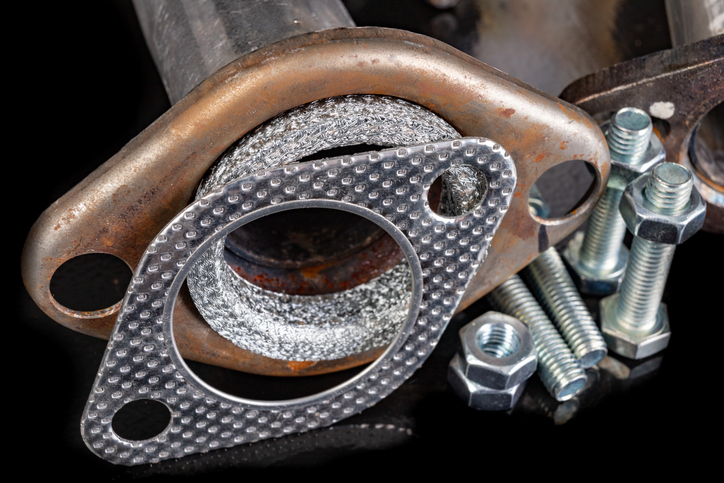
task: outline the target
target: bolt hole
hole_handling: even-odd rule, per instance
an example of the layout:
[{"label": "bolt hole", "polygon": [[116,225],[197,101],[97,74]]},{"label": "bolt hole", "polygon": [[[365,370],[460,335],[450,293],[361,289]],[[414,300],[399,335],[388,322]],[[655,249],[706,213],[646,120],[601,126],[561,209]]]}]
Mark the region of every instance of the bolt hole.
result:
[{"label": "bolt hole", "polygon": [[548,220],[564,218],[584,203],[589,198],[596,186],[595,169],[587,162],[580,160],[575,160],[562,163],[552,167],[541,175],[530,190],[529,199],[529,208],[532,214],[541,219]]},{"label": "bolt hole", "polygon": [[724,127],[724,102],[713,108],[702,120],[693,133],[689,149],[689,158],[697,173],[707,180],[721,191],[724,191]]},{"label": "bolt hole", "polygon": [[[440,216],[449,217],[460,216],[471,212],[480,205],[485,195],[488,185],[487,180],[482,172],[473,166],[464,165],[450,167],[441,174],[433,183],[428,193],[428,202],[432,210]],[[439,192],[439,201],[437,197]]]},{"label": "bolt hole", "polygon": [[671,131],[671,126],[669,122],[665,120],[655,117],[651,117],[653,126],[653,131],[661,140],[665,140],[669,135]]},{"label": "bolt hole", "polygon": [[132,275],[131,269],[122,259],[109,254],[95,253],[77,256],[63,263],[54,273],[50,282],[50,291],[53,298],[57,303],[70,310],[87,312],[107,309],[122,300]]},{"label": "bolt hole", "polygon": [[146,399],[141,399],[130,402],[122,407],[113,417],[111,425],[113,430],[119,437],[132,441],[140,441],[152,438],[163,432],[169,426],[171,415],[168,407],[162,403],[154,400]]},{"label": "bolt hole", "polygon": [[492,324],[487,324],[481,327],[477,335],[477,343],[479,348],[485,353],[496,358],[503,358],[508,357],[516,353],[520,346],[520,339],[514,328],[509,325],[502,323],[496,323]]}]

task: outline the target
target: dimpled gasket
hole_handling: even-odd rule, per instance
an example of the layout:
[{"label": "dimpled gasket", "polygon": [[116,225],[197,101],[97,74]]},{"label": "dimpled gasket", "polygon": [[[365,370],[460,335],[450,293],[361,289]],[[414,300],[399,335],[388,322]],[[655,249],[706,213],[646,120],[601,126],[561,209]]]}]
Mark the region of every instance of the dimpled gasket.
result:
[{"label": "dimpled gasket", "polygon": [[[224,239],[217,242],[193,267],[187,278],[190,293],[201,315],[213,329],[239,347],[275,359],[305,361],[331,360],[345,357],[387,345],[397,333],[408,311],[411,275],[406,264],[400,264],[373,280],[342,292],[313,296],[288,295],[261,289],[241,277],[224,262]],[[264,124],[244,137],[221,158],[200,185],[197,196],[202,196],[252,172],[292,163],[301,158],[325,149],[360,144],[388,146],[405,146],[458,138],[459,134],[443,120],[428,110],[400,99],[380,96],[356,95],[325,99],[292,109]],[[262,190],[255,193],[261,197],[267,196]]]},{"label": "dimpled gasket", "polygon": [[[507,153],[493,141],[478,137],[294,165],[248,176],[194,202],[173,219],[148,246],[132,278],[82,417],[80,433],[92,452],[113,463],[130,465],[148,463],[327,426],[367,408],[391,393],[419,367],[436,345],[468,285],[484,259],[490,243],[511,201],[516,179],[514,164]],[[219,391],[202,382],[184,363],[173,340],[172,312],[176,296],[192,264],[211,245],[240,225],[274,212],[312,206],[346,210],[367,218],[384,228],[402,248],[413,276],[411,303],[405,322],[387,350],[362,372],[341,385],[309,397],[283,401],[257,401],[239,398]],[[472,165],[482,172],[489,186],[483,199],[470,213],[454,217],[441,217],[430,210],[426,197],[433,179],[453,165]],[[142,441],[127,441],[112,432],[112,416],[124,405],[138,399],[152,399],[162,403],[170,409],[170,423],[158,436]],[[265,189],[269,195],[259,199],[256,192]]]}]

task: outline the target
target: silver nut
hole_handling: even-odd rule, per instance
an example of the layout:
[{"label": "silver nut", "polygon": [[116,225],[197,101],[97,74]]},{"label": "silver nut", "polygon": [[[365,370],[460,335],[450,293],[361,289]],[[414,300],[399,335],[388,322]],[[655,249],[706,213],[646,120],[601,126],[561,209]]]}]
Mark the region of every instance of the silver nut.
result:
[{"label": "silver nut", "polygon": [[537,369],[537,354],[530,333],[525,325],[516,318],[497,312],[488,312],[465,326],[459,332],[461,346],[462,370],[466,378],[479,385],[498,390],[508,389],[519,384],[530,377]]},{"label": "silver nut", "polygon": [[489,388],[481,385],[469,380],[463,373],[464,362],[461,354],[456,354],[451,361],[448,370],[448,381],[454,392],[472,408],[479,410],[492,411],[502,411],[512,409],[519,399],[524,390],[527,381],[524,381],[518,385],[507,389],[499,390]]},{"label": "silver nut", "polygon": [[[656,135],[652,135],[647,149],[643,157],[635,162],[632,162],[625,157],[612,150],[610,153],[611,167],[611,171],[607,187],[623,191],[629,183],[652,170],[657,164],[664,162],[666,157],[666,153],[662,143]],[[607,133],[611,122],[609,121],[600,126],[604,133]]]},{"label": "silver nut", "polygon": [[585,233],[579,230],[574,236],[562,253],[563,259],[567,263],[571,277],[581,293],[596,295],[604,295],[614,293],[618,291],[622,282],[629,255],[628,249],[622,244],[619,249],[619,253],[617,265],[612,269],[606,272],[600,271],[593,272],[584,265],[580,259],[580,252]]},{"label": "silver nut", "polygon": [[601,332],[611,351],[631,359],[642,359],[659,352],[668,346],[671,334],[665,303],[660,305],[655,324],[651,330],[639,331],[621,327],[616,316],[619,294],[615,294],[604,298],[600,302]]},{"label": "silver nut", "polygon": [[647,182],[647,177],[641,177],[630,184],[624,192],[620,205],[620,212],[629,230],[635,235],[646,240],[666,244],[680,244],[687,240],[702,227],[706,213],[706,204],[696,189],[692,189],[689,204],[683,213],[675,215],[663,215],[651,210],[644,198],[644,188]]}]

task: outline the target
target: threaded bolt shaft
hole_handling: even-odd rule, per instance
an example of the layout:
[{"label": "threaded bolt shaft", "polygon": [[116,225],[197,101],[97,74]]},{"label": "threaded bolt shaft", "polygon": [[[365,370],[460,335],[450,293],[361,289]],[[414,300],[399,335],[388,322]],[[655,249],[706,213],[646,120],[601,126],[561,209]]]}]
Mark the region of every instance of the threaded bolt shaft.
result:
[{"label": "threaded bolt shaft", "polygon": [[[650,330],[656,323],[656,318],[675,249],[675,245],[662,244],[635,237],[632,244],[629,262],[622,285],[616,312],[618,322],[622,327],[632,330]],[[693,189],[693,178],[690,172],[683,166],[671,163],[664,163],[655,167],[648,179],[643,194],[644,200],[652,211],[665,215],[675,215],[686,209]]]},{"label": "threaded bolt shaft", "polygon": [[586,381],[586,374],[563,339],[529,290],[518,275],[514,275],[490,293],[492,303],[500,311],[517,318],[527,325],[531,333],[538,355],[538,373],[543,383],[551,395],[559,401],[564,401],[573,397],[583,389]]},{"label": "threaded bolt shaft", "polygon": [[606,137],[609,145],[609,150],[613,153],[618,154],[617,158],[626,160],[633,163],[641,160],[645,153],[648,147],[653,128],[651,119],[647,113],[639,109],[631,107],[625,107],[616,112],[612,117],[610,127]]},{"label": "threaded bolt shaft", "polygon": [[[611,270],[617,265],[619,252],[627,229],[618,209],[622,194],[621,189],[609,186],[591,215],[580,250],[580,260],[590,270],[603,273]],[[606,136],[611,154],[621,163],[632,164],[641,160],[648,149],[652,133],[652,121],[647,113],[639,109],[627,107],[620,110],[613,115]]]},{"label": "threaded bolt shaft", "polygon": [[600,361],[607,353],[607,345],[568,273],[556,249],[552,247],[543,253],[525,269],[526,279],[546,312],[561,334],[583,368],[591,367]]},{"label": "threaded bolt shaft", "polygon": [[604,192],[603,196],[594,209],[588,221],[588,226],[584,236],[580,251],[580,260],[589,270],[606,271],[614,269],[618,262],[619,251],[626,232],[626,226],[618,210],[623,191],[615,189],[607,188]]},{"label": "threaded bolt shaft", "polygon": [[638,238],[634,238],[627,271],[624,276],[616,314],[619,325],[631,330],[650,330],[656,323],[656,318],[671,262],[675,249],[675,245],[666,245]]}]

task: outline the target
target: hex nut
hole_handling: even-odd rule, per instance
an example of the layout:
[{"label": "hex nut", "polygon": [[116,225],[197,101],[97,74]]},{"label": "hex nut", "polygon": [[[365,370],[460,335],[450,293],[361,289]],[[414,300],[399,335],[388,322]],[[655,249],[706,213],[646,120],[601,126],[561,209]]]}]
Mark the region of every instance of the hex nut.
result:
[{"label": "hex nut", "polygon": [[[607,187],[623,191],[632,181],[649,172],[658,164],[664,162],[666,157],[666,153],[662,143],[656,135],[652,135],[646,152],[641,159],[633,163],[629,161],[615,151],[610,151],[611,171]],[[601,129],[607,135],[610,124],[610,120],[602,124]]]},{"label": "hex nut", "polygon": [[600,302],[601,332],[612,352],[631,359],[642,359],[659,352],[668,346],[671,334],[667,312],[665,304],[660,304],[659,309],[654,327],[648,331],[636,331],[621,328],[617,319],[616,310],[620,294],[616,294],[603,298]]},{"label": "hex nut", "polygon": [[580,260],[580,252],[585,234],[581,231],[578,231],[565,248],[561,256],[568,266],[570,275],[580,292],[587,294],[598,295],[606,295],[618,292],[622,282],[629,255],[629,251],[623,243],[620,248],[617,265],[611,270],[605,273],[596,273],[589,270]]},{"label": "hex nut", "polygon": [[537,368],[537,353],[530,333],[525,325],[516,318],[497,312],[489,312],[472,321],[461,329],[459,333],[462,361],[462,371],[466,378],[478,385],[497,390],[504,390],[516,386],[531,376]]},{"label": "hex nut", "polygon": [[699,230],[703,225],[706,213],[706,204],[696,188],[692,189],[689,204],[683,213],[676,215],[663,215],[651,210],[644,197],[644,191],[647,181],[647,177],[641,177],[632,182],[625,190],[620,203],[620,212],[628,228],[634,235],[649,241],[667,244],[680,244],[687,240]]},{"label": "hex nut", "polygon": [[448,382],[455,393],[470,407],[478,410],[493,411],[505,411],[513,408],[522,394],[526,385],[527,381],[524,381],[518,385],[504,390],[497,390],[486,387],[469,380],[463,373],[463,368],[464,364],[462,356],[456,353],[449,365],[448,370]]}]

